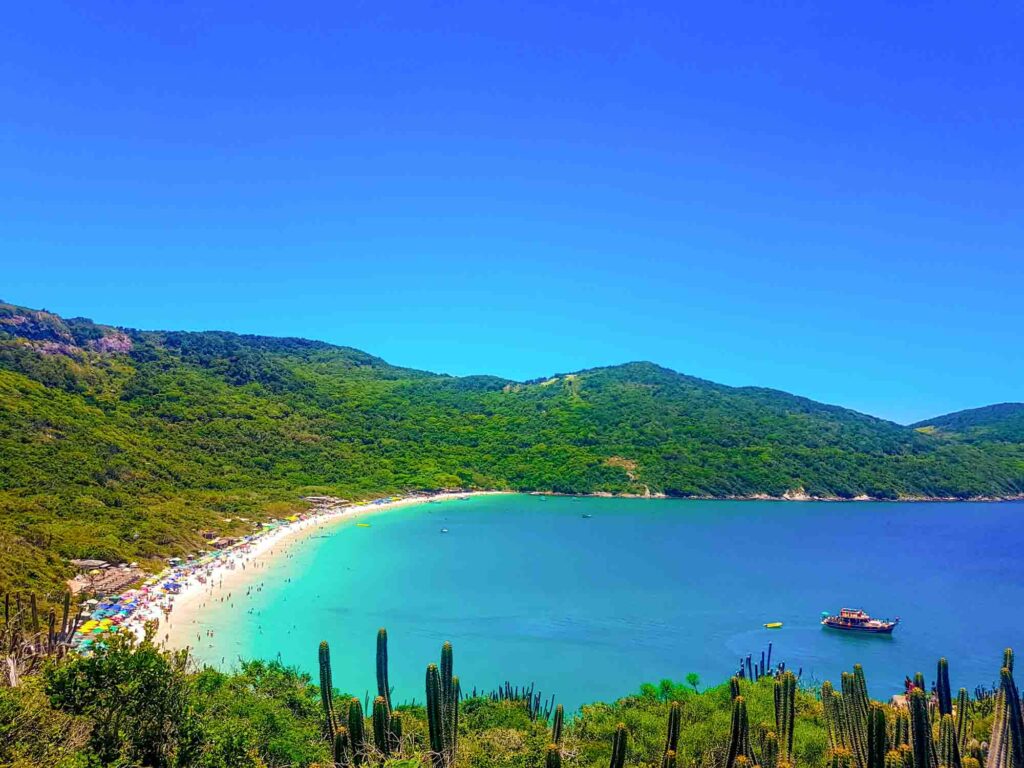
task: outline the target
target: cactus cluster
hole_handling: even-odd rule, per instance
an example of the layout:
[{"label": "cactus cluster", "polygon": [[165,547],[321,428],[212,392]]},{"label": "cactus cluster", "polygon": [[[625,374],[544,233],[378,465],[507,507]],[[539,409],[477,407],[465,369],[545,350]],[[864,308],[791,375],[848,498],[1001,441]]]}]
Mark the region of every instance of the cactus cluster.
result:
[{"label": "cactus cluster", "polygon": [[[923,687],[924,675],[917,673],[906,697],[906,705],[887,706],[870,700],[863,670],[859,665],[842,674],[841,693],[827,681],[821,687],[821,701],[829,744],[826,765],[837,768],[1024,768],[1024,714],[1013,674],[1013,652],[1004,651],[999,687],[982,701],[973,702],[963,687],[953,700],[947,659],[939,659],[933,697]],[[327,737],[332,746],[335,768],[359,767],[402,756],[402,714],[392,710],[388,677],[387,634],[382,628],[377,637],[377,697],[373,700],[370,735],[360,699],[350,698],[340,716],[335,709],[329,644],[322,642],[319,651],[321,697]],[[794,742],[797,676],[782,669],[773,677],[774,729],[766,723],[758,726],[756,744],[752,741],[746,701],[739,677],[730,679],[732,710],[728,749],[722,768],[792,768],[795,761]],[[428,664],[426,675],[426,711],[432,768],[452,768],[457,762],[460,686],[454,672],[452,644],[443,644],[439,664]],[[660,768],[677,768],[682,713],[679,702],[671,701]],[[545,768],[561,768],[563,760],[564,709],[560,704],[548,712],[551,725],[551,741],[544,753]],[[625,768],[628,735],[625,724],[618,724],[613,735],[610,768]],[[991,741],[984,745],[972,736],[971,712],[992,713]],[[531,702],[540,696],[525,688]]]},{"label": "cactus cluster", "polygon": [[924,688],[924,676],[917,672],[906,696],[905,706],[887,707],[869,700],[862,670],[858,667],[842,676],[842,693],[837,693],[829,682],[822,684],[821,697],[830,747],[830,765],[854,768],[982,768],[1024,768],[1024,715],[1021,711],[1019,693],[1012,674],[1013,654],[1009,648],[1004,654],[999,686],[994,696],[991,740],[987,747],[972,737],[971,701],[966,689],[961,688],[955,700],[950,686],[948,661],[943,658],[938,661],[934,697]]}]

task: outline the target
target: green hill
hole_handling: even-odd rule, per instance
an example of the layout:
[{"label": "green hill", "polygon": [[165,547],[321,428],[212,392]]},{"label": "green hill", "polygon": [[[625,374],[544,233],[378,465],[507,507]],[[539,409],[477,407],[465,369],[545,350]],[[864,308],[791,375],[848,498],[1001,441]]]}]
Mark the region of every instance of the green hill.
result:
[{"label": "green hill", "polygon": [[517,382],[486,376],[458,378],[396,367],[358,350],[313,341],[222,333],[141,332],[0,304],[0,586],[49,584],[66,575],[64,560],[74,557],[145,561],[199,547],[199,530],[246,530],[256,518],[294,508],[303,494],[328,492],[354,499],[397,490],[470,487],[567,492],[660,493],[677,496],[777,496],[796,491],[819,497],[1010,496],[1024,492],[1024,444],[968,441],[957,435],[933,434],[769,389],[727,387],[642,362]]},{"label": "green hill", "polygon": [[970,442],[997,442],[1024,443],[1024,403],[1003,403],[984,407],[955,412],[920,422],[911,426],[917,429],[932,432],[938,432]]}]

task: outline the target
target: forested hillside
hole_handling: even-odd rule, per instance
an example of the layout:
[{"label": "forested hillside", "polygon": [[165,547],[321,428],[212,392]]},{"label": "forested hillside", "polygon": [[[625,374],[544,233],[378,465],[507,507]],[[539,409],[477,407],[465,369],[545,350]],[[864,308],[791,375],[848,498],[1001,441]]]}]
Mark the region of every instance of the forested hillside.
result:
[{"label": "forested hillside", "polygon": [[252,518],[293,508],[304,493],[327,492],[352,498],[399,490],[469,487],[568,492],[660,493],[678,496],[779,496],[796,491],[819,497],[1010,496],[1024,491],[1024,448],[1020,441],[978,442],[936,430],[921,431],[769,389],[726,387],[642,362],[519,383],[488,376],[458,378],[399,368],[358,350],[318,342],[220,333],[139,332],[0,303],[0,587],[56,582],[68,557],[145,560],[195,548],[200,528],[243,529]]},{"label": "forested hillside", "polygon": [[968,442],[1003,442],[1020,443],[1024,442],[1024,403],[1003,403],[979,408],[955,412],[920,422],[911,426],[925,432],[940,433],[948,437],[955,437]]}]

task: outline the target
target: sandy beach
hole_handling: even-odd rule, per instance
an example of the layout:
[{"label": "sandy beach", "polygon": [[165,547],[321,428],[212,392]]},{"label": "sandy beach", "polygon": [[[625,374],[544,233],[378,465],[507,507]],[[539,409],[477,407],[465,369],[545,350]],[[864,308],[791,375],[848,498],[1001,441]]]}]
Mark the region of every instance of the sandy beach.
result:
[{"label": "sandy beach", "polygon": [[177,649],[198,646],[212,639],[204,621],[206,612],[245,598],[251,589],[261,589],[261,583],[273,570],[275,563],[289,556],[293,549],[311,536],[319,535],[333,525],[343,521],[370,516],[401,507],[473,496],[502,493],[498,491],[478,491],[397,498],[384,502],[378,501],[338,506],[277,527],[249,542],[223,551],[210,561],[198,567],[173,569],[157,580],[157,586],[173,581],[180,585],[180,592],[154,601],[138,612],[128,627],[140,635],[146,620],[159,619],[157,638],[165,647]]}]

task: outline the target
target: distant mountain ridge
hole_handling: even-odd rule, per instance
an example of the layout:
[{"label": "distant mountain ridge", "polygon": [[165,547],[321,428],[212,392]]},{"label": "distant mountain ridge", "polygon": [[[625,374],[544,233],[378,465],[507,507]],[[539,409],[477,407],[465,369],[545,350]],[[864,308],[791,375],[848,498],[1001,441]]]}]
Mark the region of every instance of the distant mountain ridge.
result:
[{"label": "distant mountain ridge", "polygon": [[[771,389],[723,386],[642,361],[519,382],[491,376],[455,377],[398,367],[360,350],[310,340],[205,332],[137,331],[0,303],[0,532],[12,533],[20,556],[44,580],[55,577],[67,557],[146,560],[200,546],[199,529],[240,529],[245,521],[293,508],[301,494],[327,492],[352,498],[401,490],[470,487],[573,493],[660,494],[683,497],[859,498],[1014,498],[1024,492],[1024,440],[989,440],[954,431],[936,419],[924,431]],[[0,557],[0,584],[28,579],[11,557]]]}]

